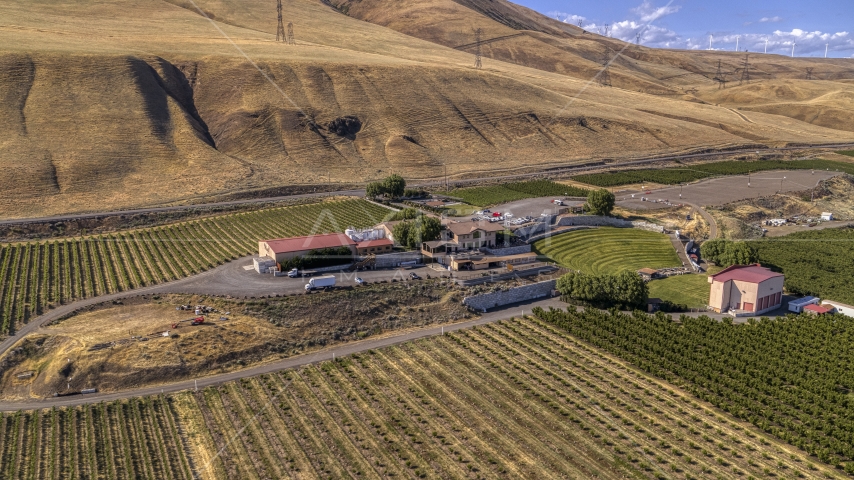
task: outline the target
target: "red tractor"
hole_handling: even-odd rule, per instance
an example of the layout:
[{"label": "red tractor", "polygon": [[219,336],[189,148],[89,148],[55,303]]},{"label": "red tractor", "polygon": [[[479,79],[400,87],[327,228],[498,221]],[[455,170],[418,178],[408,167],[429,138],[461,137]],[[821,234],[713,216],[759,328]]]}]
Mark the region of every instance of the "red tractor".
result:
[{"label": "red tractor", "polygon": [[200,316],[194,318],[183,320],[172,324],[172,329],[176,329],[184,324],[189,322],[193,326],[204,324],[205,320],[204,316]]}]

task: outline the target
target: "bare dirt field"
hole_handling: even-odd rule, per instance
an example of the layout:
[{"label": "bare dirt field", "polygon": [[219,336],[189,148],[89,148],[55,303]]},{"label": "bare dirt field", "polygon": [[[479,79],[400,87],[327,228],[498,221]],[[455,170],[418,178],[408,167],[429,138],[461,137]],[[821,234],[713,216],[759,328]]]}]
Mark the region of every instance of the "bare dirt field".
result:
[{"label": "bare dirt field", "polygon": [[[73,316],[26,336],[0,360],[4,371],[0,384],[0,397],[7,399],[43,398],[57,392],[94,388],[107,392],[181,380],[192,376],[226,372],[308,351],[328,345],[429,325],[456,321],[468,315],[455,288],[433,279],[415,283],[379,284],[318,294],[253,300],[240,300],[200,295],[152,295],[92,306]],[[204,304],[216,309],[202,325],[192,326],[185,323],[173,328],[174,323],[194,317],[193,312],[175,310],[181,304]],[[19,379],[18,374],[32,372],[32,376]],[[169,332],[164,335],[147,336],[158,332]],[[105,348],[91,348],[107,343]]]},{"label": "bare dirt field", "polygon": [[[750,198],[772,195],[780,191],[786,192],[801,191],[813,188],[821,181],[839,175],[839,172],[812,171],[803,171],[767,171],[749,176],[750,186],[748,186],[748,176],[738,176],[720,177],[689,184],[683,187],[675,186],[652,190],[650,194],[645,194],[640,190],[632,192],[628,191],[618,197],[618,205],[632,210],[657,209],[668,208],[666,204],[652,202],[652,200],[668,200],[672,203],[689,202],[702,206],[721,205]],[[649,201],[644,202],[640,199],[645,196]]]}]

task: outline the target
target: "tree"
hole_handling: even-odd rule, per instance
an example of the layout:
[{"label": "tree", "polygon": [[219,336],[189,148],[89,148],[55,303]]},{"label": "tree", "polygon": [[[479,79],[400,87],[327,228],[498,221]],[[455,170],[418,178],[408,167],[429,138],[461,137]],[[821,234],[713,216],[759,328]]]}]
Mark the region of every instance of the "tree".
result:
[{"label": "tree", "polygon": [[393,227],[392,232],[393,237],[397,243],[405,247],[409,247],[410,231],[412,227],[412,222],[407,221],[403,221],[397,224]]},{"label": "tree", "polygon": [[601,215],[605,216],[610,215],[615,205],[615,195],[606,189],[593,190],[588,194],[586,210],[587,210],[594,215]]},{"label": "tree", "polygon": [[366,187],[366,196],[370,198],[374,198],[379,197],[385,195],[385,190],[382,182],[370,182]]},{"label": "tree", "polygon": [[729,242],[726,246],[723,256],[725,261],[726,266],[735,265],[744,265],[756,263],[757,257],[755,250],[750,245],[745,242]]},{"label": "tree", "polygon": [[723,239],[713,239],[705,242],[700,246],[700,251],[703,258],[718,265],[723,264],[723,256],[728,242]]},{"label": "tree", "polygon": [[382,183],[385,191],[385,194],[393,198],[400,197],[404,194],[406,186],[406,182],[401,175],[393,174],[384,179]]},{"label": "tree", "polygon": [[408,248],[415,249],[420,248],[423,242],[435,240],[439,238],[441,229],[441,223],[438,219],[424,215],[420,215],[412,221],[406,220],[394,226],[392,233],[396,242]]}]

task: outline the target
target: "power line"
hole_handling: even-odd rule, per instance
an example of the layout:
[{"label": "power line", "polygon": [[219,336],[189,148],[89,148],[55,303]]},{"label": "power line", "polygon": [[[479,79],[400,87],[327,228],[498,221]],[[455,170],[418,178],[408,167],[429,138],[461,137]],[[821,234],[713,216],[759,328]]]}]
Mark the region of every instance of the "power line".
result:
[{"label": "power line", "polygon": [[475,41],[476,45],[475,58],[475,62],[474,69],[482,69],[482,58],[481,43],[482,29],[478,28],[475,32]]},{"label": "power line", "polygon": [[285,42],[289,45],[295,45],[295,40],[294,36],[293,23],[289,22],[287,26],[287,42]]},{"label": "power line", "polygon": [[611,87],[612,85],[609,70],[609,68],[611,61],[613,51],[607,46],[603,55],[602,64],[604,68],[600,73],[598,79],[599,85],[605,87]]},{"label": "power line", "polygon": [[809,67],[807,68],[806,69],[806,80],[813,80],[813,72],[814,68],[813,67]]},{"label": "power line", "polygon": [[276,41],[279,42],[279,41],[284,42],[286,41],[286,36],[284,27],[283,23],[282,10],[282,5],[281,0],[277,0],[277,19],[278,23],[277,28],[277,34]]},{"label": "power line", "polygon": [[749,55],[745,55],[743,66],[741,70],[741,77],[739,81],[739,85],[742,85],[743,82],[749,83],[750,79],[749,62]]},{"label": "power line", "polygon": [[719,83],[719,89],[722,89],[726,87],[727,80],[726,77],[729,73],[723,73],[720,59],[717,63],[717,70],[715,76],[713,80]]}]

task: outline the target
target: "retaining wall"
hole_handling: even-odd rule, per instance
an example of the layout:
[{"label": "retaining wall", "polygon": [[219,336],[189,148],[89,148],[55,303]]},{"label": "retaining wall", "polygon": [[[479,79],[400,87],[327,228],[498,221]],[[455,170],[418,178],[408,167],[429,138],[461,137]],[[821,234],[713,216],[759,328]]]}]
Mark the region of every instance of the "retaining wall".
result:
[{"label": "retaining wall", "polygon": [[542,282],[518,287],[511,288],[505,291],[500,291],[467,297],[463,300],[463,304],[478,311],[483,311],[492,308],[533,299],[551,296],[551,291],[555,290],[557,280],[550,280]]},{"label": "retaining wall", "polygon": [[422,254],[418,251],[413,251],[409,252],[400,252],[376,255],[376,268],[386,268],[399,266],[401,263],[415,261],[420,262],[422,259]]},{"label": "retaining wall", "polygon": [[526,244],[526,245],[517,246],[513,247],[499,248],[481,248],[481,250],[487,253],[498,256],[505,256],[522,254],[531,252],[531,246]]},{"label": "retaining wall", "polygon": [[643,221],[629,221],[610,217],[596,216],[571,216],[567,217],[562,217],[558,222],[558,226],[608,226],[624,228],[635,228],[652,231],[660,233],[664,233],[663,226],[658,225]]}]

